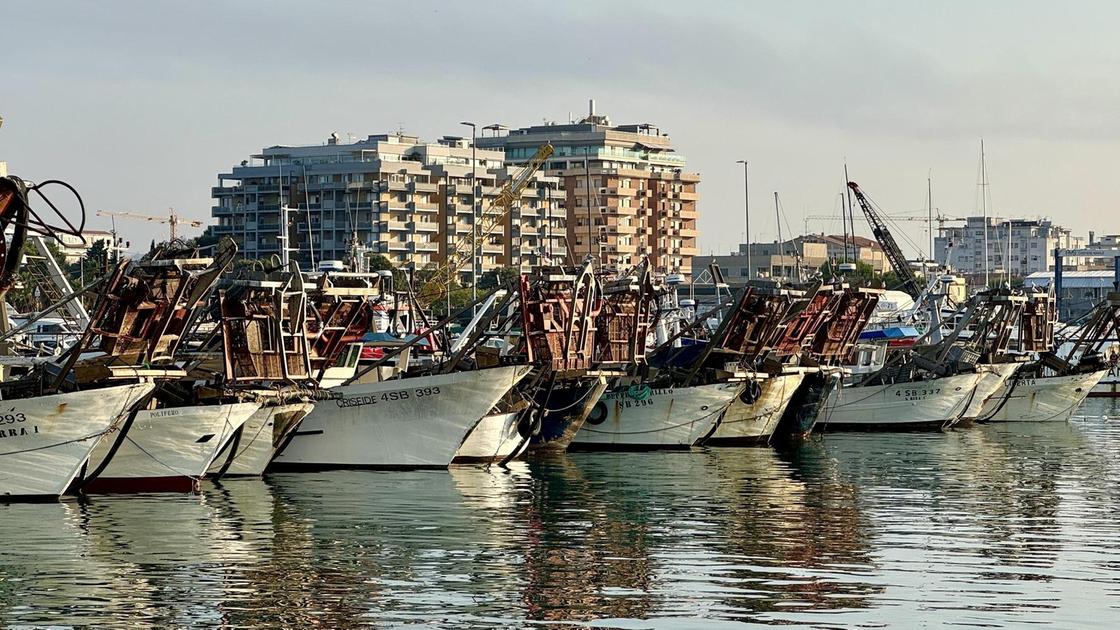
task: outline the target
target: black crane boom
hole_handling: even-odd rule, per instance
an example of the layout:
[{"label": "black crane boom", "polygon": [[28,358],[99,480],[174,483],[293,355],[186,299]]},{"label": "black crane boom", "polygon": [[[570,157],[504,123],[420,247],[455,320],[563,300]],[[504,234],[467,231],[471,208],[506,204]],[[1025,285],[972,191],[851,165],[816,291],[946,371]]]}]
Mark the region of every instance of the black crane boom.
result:
[{"label": "black crane boom", "polygon": [[850,181],[846,184],[855,196],[872,229],[874,237],[878,241],[893,269],[902,281],[901,289],[912,297],[917,298],[921,291],[917,278],[879,213],[875,210],[870,201],[855,182]]}]

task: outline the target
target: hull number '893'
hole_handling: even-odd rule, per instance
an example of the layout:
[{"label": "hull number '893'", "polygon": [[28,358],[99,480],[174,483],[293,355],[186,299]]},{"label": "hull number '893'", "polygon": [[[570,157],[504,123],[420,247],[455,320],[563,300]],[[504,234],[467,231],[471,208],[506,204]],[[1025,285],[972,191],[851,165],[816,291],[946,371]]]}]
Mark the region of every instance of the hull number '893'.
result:
[{"label": "hull number '893'", "polygon": [[377,404],[381,402],[390,402],[410,400],[412,398],[423,398],[441,394],[439,386],[417,388],[410,390],[402,390],[344,398],[336,401],[337,406],[343,408]]},{"label": "hull number '893'", "polygon": [[941,393],[941,387],[936,388],[920,389],[902,389],[895,392],[896,397],[902,398],[909,401],[922,400],[931,395],[935,395]]}]

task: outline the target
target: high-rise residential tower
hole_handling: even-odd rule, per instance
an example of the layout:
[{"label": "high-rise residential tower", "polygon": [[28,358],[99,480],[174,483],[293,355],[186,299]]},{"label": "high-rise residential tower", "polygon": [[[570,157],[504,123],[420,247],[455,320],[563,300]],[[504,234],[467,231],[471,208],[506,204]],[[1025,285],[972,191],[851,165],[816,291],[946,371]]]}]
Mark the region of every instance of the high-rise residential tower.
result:
[{"label": "high-rise residential tower", "polygon": [[606,116],[596,115],[592,101],[588,116],[577,123],[540,125],[511,130],[507,133],[477,138],[479,148],[503,150],[507,164],[517,165],[531,158],[539,146],[551,141],[556,152],[546,165],[545,173],[558,179],[563,190],[567,219],[567,245],[573,259],[578,262],[590,254],[608,268],[622,268],[636,263],[648,256],[656,272],[692,274],[692,258],[697,252],[697,209],[699,174],[686,172],[684,157],[673,150],[668,135],[652,124],[613,125]]},{"label": "high-rise residential tower", "polygon": [[[458,239],[470,239],[473,217],[490,206],[502,184],[512,175],[500,150],[479,148],[472,153],[469,139],[447,136],[436,142],[423,142],[417,137],[400,133],[376,135],[346,143],[335,133],[322,145],[268,147],[219,176],[219,185],[213,188],[214,235],[233,237],[246,257],[259,258],[280,252],[281,208],[286,206],[291,256],[306,266],[325,260],[348,260],[356,250],[384,255],[397,266],[419,268],[442,261]],[[562,193],[558,179],[541,174],[531,180],[497,232],[481,240],[479,273],[502,267],[525,269],[545,261],[547,255],[562,256],[564,221]],[[461,282],[470,282],[470,265],[460,271]],[[471,175],[477,175],[477,194],[472,196]]]}]

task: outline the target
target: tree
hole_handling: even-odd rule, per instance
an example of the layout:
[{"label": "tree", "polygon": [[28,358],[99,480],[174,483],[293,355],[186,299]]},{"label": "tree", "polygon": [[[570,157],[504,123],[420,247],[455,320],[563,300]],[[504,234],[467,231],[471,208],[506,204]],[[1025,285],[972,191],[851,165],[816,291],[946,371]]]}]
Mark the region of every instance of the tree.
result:
[{"label": "tree", "polygon": [[860,261],[855,261],[856,270],[852,272],[841,272],[836,264],[829,260],[820,267],[820,271],[823,279],[827,282],[833,282],[843,280],[857,286],[872,286],[871,283],[875,281],[876,275],[873,268],[870,264]]},{"label": "tree", "polygon": [[[831,282],[843,280],[854,286],[873,288],[900,289],[903,283],[898,273],[892,270],[877,274],[870,264],[860,261],[855,262],[856,268],[854,272],[841,273],[838,268],[831,260],[820,267],[822,278],[827,282]],[[920,275],[918,282],[922,283]]]},{"label": "tree", "polygon": [[510,267],[502,267],[486,272],[479,277],[478,284],[479,291],[489,291],[496,288],[509,286],[517,280],[520,274],[518,269]]}]

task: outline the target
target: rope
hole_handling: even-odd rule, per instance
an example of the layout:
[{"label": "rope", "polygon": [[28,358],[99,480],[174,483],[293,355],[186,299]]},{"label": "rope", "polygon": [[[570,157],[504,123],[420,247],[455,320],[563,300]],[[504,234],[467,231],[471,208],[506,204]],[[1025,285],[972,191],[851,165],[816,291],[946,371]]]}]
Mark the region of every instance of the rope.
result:
[{"label": "rope", "polygon": [[[212,479],[215,483],[225,476],[238,454],[237,449],[240,444],[244,431],[244,423],[234,431],[231,443],[229,445],[229,452],[224,463],[213,477]],[[211,460],[211,465],[220,453],[220,452]],[[205,475],[208,469],[202,474]]]},{"label": "rope", "polygon": [[99,432],[82,437],[42,446],[0,453],[0,457],[15,455],[46,450],[59,447],[100,437],[111,431],[112,427]]},{"label": "rope", "polygon": [[[245,453],[256,441],[263,431],[268,425],[268,419],[266,418],[256,432],[240,451],[238,451],[232,456],[231,461]],[[269,416],[269,418],[273,418],[274,424],[276,411],[272,411]],[[236,448],[240,442],[237,444],[232,445],[231,450],[236,450]],[[221,452],[217,454],[220,456]]]},{"label": "rope", "polygon": [[564,407],[556,409],[549,409],[542,405],[540,408],[543,413],[548,414],[563,412],[576,406],[585,401],[596,388],[591,386],[581,397],[574,402]]},{"label": "rope", "polygon": [[[46,450],[101,437],[112,431],[116,422],[114,421],[104,430],[82,437],[42,446],[0,453],[0,457],[15,455]],[[112,417],[118,418],[126,411],[129,406],[129,401],[127,396],[125,402],[121,410]]]},{"label": "rope", "polygon": [[[184,472],[161,460],[130,437],[125,438],[139,450],[157,464],[180,476],[186,477],[194,481],[200,481],[203,475],[195,475],[188,472]],[[221,442],[226,442],[227,429],[233,429],[229,419],[233,411],[233,405],[229,405],[224,421],[224,425],[220,438]]]},{"label": "rope", "polygon": [[[677,424],[659,428],[640,431],[601,431],[592,429],[587,426],[582,427],[580,431],[587,431],[590,433],[595,433],[619,435],[637,435],[655,433],[674,429],[693,424],[700,420],[692,420]],[[718,410],[712,413],[718,413]]]},{"label": "rope", "polygon": [[968,397],[959,413],[957,413],[955,418],[947,419],[942,425],[942,430],[950,427],[960,421],[961,418],[971,404],[977,392],[979,380],[976,385],[974,385]]},{"label": "rope", "polygon": [[1006,388],[1006,392],[998,405],[990,412],[986,415],[976,419],[976,422],[981,423],[988,422],[999,413],[1010,400],[1012,395],[1022,378],[1017,371],[1011,380],[1010,386]]}]

